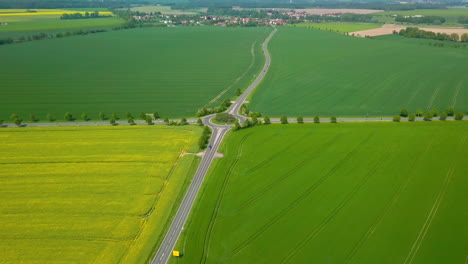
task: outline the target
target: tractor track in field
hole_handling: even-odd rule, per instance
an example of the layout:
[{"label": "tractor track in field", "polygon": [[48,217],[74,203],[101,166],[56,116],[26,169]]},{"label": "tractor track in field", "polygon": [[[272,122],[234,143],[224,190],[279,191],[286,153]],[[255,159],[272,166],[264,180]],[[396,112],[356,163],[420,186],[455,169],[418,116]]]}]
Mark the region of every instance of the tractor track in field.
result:
[{"label": "tractor track in field", "polygon": [[205,238],[202,254],[202,258],[199,263],[206,263],[208,257],[209,249],[209,243],[210,245],[212,231],[218,214],[221,203],[223,199],[225,190],[229,182],[229,179],[241,156],[242,155],[243,145],[246,139],[250,136],[252,132],[248,133],[241,140],[235,159],[231,165],[228,172],[225,177],[219,194],[217,199],[216,204],[209,222],[208,229]]},{"label": "tractor track in field", "polygon": [[[440,205],[442,202],[449,185],[452,178],[453,173],[458,160],[454,160],[445,177],[442,187],[439,192],[435,201],[424,223],[418,236],[413,244],[411,249],[406,258],[404,264],[411,264],[418,252],[421,245],[424,240],[427,233],[436,215]],[[460,152],[466,141],[467,136],[465,135],[460,141],[457,151],[457,153]]]},{"label": "tractor track in field", "polygon": [[279,151],[274,154],[270,156],[266,159],[257,164],[245,172],[247,173],[251,173],[259,169],[269,163],[276,158],[286,151],[294,146],[306,138],[314,134],[311,132],[294,141],[293,143],[289,144],[285,147]]},{"label": "tractor track in field", "polygon": [[288,263],[292,260],[295,255],[301,251],[308,242],[324,229],[327,224],[339,213],[362,187],[371,177],[383,163],[385,163],[386,159],[389,155],[388,150],[379,160],[375,165],[359,182],[346,197],[342,200],[338,206],[334,208],[332,212],[321,222],[317,228],[316,228],[303,240],[283,259],[281,263]]},{"label": "tractor track in field", "polygon": [[409,181],[412,177],[416,168],[416,164],[418,164],[422,158],[432,147],[434,141],[434,137],[432,139],[422,154],[418,155],[413,163],[414,164],[407,175],[403,180],[399,188],[393,196],[391,200],[387,205],[382,212],[377,218],[375,222],[371,225],[366,233],[358,243],[351,251],[345,259],[345,263],[348,264],[353,263],[354,258],[357,253],[373,234],[385,217],[395,205],[399,199],[401,194],[408,184]]},{"label": "tractor track in field", "polygon": [[289,170],[284,174],[273,182],[269,184],[246,201],[242,203],[240,207],[233,211],[236,212],[246,207],[251,204],[259,198],[265,193],[294,174],[297,170],[303,167],[313,160],[320,156],[320,155],[340,137],[340,135],[336,135],[328,141],[323,145],[320,148],[298,164]]},{"label": "tractor track in field", "polygon": [[358,144],[337,164],[326,174],[322,177],[285,208],[278,214],[268,220],[265,224],[246,240],[236,247],[233,251],[229,258],[234,256],[241,252],[245,248],[254,240],[263,233],[275,223],[281,219],[285,215],[290,211],[316,189],[325,181],[332,175],[358,151],[358,149],[367,143],[373,135],[373,132],[366,137]]}]

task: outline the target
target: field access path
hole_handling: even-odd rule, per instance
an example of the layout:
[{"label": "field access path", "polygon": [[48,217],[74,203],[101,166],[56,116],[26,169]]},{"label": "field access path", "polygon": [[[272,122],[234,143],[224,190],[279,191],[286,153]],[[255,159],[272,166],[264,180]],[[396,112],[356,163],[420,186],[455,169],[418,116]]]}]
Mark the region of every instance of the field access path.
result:
[{"label": "field access path", "polygon": [[[176,214],[168,231],[151,263],[154,264],[166,264],[177,241],[181,233],[185,223],[188,217],[204,178],[226,133],[231,129],[231,126],[219,125],[212,123],[211,120],[215,115],[210,115],[202,118],[204,124],[212,129],[212,135],[208,147],[203,156],[199,166]],[[246,99],[255,88],[262,80],[266,74],[270,66],[271,60],[267,47],[269,41],[277,31],[276,27],[268,36],[263,43],[262,47],[265,58],[265,63],[260,74],[257,77],[236,101],[231,105],[227,112],[238,118],[241,123],[245,121],[246,117],[239,115],[239,110],[243,103],[244,104]]]}]

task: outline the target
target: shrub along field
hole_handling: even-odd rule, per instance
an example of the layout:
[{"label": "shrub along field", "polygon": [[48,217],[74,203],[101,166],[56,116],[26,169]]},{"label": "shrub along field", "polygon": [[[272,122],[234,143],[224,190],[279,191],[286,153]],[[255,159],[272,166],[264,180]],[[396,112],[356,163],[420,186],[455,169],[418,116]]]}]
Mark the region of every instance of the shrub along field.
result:
[{"label": "shrub along field", "polygon": [[50,39],[0,47],[0,56],[2,60],[0,67],[0,78],[2,82],[0,105],[0,119],[5,119],[12,113],[16,113],[24,117],[32,113],[44,120],[48,112],[61,120],[67,111],[78,117],[85,111],[92,118],[97,118],[99,112],[104,112],[108,115],[115,112],[122,116],[127,112],[140,113],[152,113],[156,111],[163,117],[183,117],[194,116],[198,109],[207,105],[217,106],[227,98],[234,97],[237,88],[245,88],[253,77],[262,68],[264,58],[261,54],[261,45],[270,28],[177,27],[179,28],[145,28],[58,39]]},{"label": "shrub along field", "polygon": [[182,252],[183,258],[172,259],[172,263],[407,263],[464,263],[466,259],[466,212],[462,212],[468,200],[466,195],[468,168],[466,161],[468,154],[468,122],[448,122],[300,124],[261,126],[229,134],[221,150],[225,158],[216,161],[176,249]]},{"label": "shrub along field", "polygon": [[272,57],[271,67],[264,80],[252,95],[250,109],[272,116],[288,115],[307,116],[321,115],[358,116],[386,116],[396,114],[402,108],[407,108],[412,112],[420,109],[424,111],[435,108],[442,110],[451,107],[464,111],[468,110],[468,76],[466,72],[468,65],[468,50],[452,48],[448,49],[404,42],[359,38],[319,30],[289,27],[281,27],[268,46]]},{"label": "shrub along field", "polygon": [[304,23],[292,25],[294,27],[300,27],[311,28],[329,31],[344,32],[342,33],[350,32],[379,28],[383,25],[382,24],[372,23],[351,23],[341,22],[338,22],[334,23]]},{"label": "shrub along field", "polygon": [[1,147],[0,154],[0,260],[11,263],[145,263],[155,250],[163,235],[176,204],[180,201],[198,163],[196,155],[181,155],[185,152],[197,152],[197,141],[202,129],[196,126],[173,127],[159,126],[146,127],[77,127],[0,129]]}]

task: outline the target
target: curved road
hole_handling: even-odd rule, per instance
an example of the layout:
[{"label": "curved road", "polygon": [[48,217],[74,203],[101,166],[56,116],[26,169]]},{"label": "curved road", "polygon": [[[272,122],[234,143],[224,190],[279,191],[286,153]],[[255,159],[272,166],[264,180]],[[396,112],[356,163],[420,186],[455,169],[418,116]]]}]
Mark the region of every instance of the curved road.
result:
[{"label": "curved road", "polygon": [[[168,259],[172,255],[172,251],[179,237],[193,205],[204,178],[215,156],[215,154],[227,131],[231,130],[231,126],[218,125],[211,122],[210,119],[214,117],[214,115],[210,115],[202,118],[204,124],[208,126],[212,129],[212,135],[209,144],[211,147],[207,148],[205,154],[202,158],[201,162],[176,214],[168,231],[151,263],[154,264],[163,264],[167,263]],[[277,30],[275,27],[274,29],[268,36],[263,43],[263,50],[265,57],[265,64],[261,72],[254,81],[234,103],[230,107],[227,112],[237,117],[241,123],[245,121],[246,118],[238,114],[240,108],[249,94],[251,93],[264,77],[269,69],[271,60],[267,48],[268,43]]]}]

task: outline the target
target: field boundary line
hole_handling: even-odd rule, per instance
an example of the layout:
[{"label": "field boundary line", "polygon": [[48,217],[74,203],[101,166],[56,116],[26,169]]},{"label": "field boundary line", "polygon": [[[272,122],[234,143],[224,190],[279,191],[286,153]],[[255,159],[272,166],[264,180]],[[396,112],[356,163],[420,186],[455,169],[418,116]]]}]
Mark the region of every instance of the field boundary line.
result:
[{"label": "field boundary line", "polygon": [[[456,165],[458,160],[454,160],[445,177],[442,187],[439,192],[435,201],[421,229],[419,234],[412,247],[406,259],[405,260],[404,264],[411,264],[418,252],[421,245],[424,240],[427,233],[436,215],[440,205],[444,198],[447,189],[449,185]],[[457,151],[458,154],[465,143],[467,137],[465,134],[460,141]]]},{"label": "field boundary line", "polygon": [[289,178],[289,176],[293,175],[295,171],[301,168],[307,164],[311,161],[320,156],[324,150],[328,149],[328,147],[332,145],[341,135],[339,134],[337,135],[336,135],[328,141],[317,150],[308,157],[289,170],[287,172],[277,179],[263,188],[263,189],[258,192],[253,196],[240,205],[240,207],[235,210],[235,212],[246,207],[255,201],[260,197],[266,192],[275,186],[288,178]]},{"label": "field boundary line", "polygon": [[286,207],[278,214],[268,220],[264,226],[260,227],[256,232],[234,249],[232,254],[229,257],[229,258],[236,255],[249,245],[248,244],[254,240],[285,215],[304,199],[317,188],[340,168],[350,157],[354,155],[361,146],[365,145],[373,135],[373,133],[371,133],[358,144],[354,147],[355,148],[351,151],[326,174],[311,186],[290,204]]},{"label": "field boundary line", "polygon": [[224,180],[219,194],[217,199],[216,204],[209,222],[208,229],[205,238],[202,254],[202,258],[200,263],[206,263],[208,258],[209,250],[209,243],[210,245],[212,231],[214,227],[216,219],[218,215],[220,206],[224,196],[225,190],[229,182],[230,177],[240,158],[242,154],[244,142],[252,133],[252,131],[244,136],[241,140],[235,159],[232,163],[226,176]]},{"label": "field boundary line", "polygon": [[[407,186],[410,179],[413,175],[416,167],[417,166],[413,165],[407,175],[408,175],[403,181],[396,193],[394,194],[390,203],[388,203],[386,207],[381,214],[377,217],[377,221],[372,224],[364,236],[352,250],[348,255],[345,260],[347,264],[352,263],[355,256],[360,249],[374,233],[377,227],[382,221],[391,209],[396,203],[399,199],[402,192]],[[433,137],[431,141],[422,154],[417,156],[414,164],[418,164],[422,158],[429,150],[432,146],[434,141]]]},{"label": "field boundary line", "polygon": [[372,169],[367,173],[351,191],[339,204],[319,225],[317,228],[316,228],[289,253],[282,261],[282,263],[286,263],[290,262],[295,255],[313,238],[324,229],[326,225],[330,222],[353,197],[371,177],[377,170],[386,160],[389,155],[389,151],[387,151],[376,163]]}]

